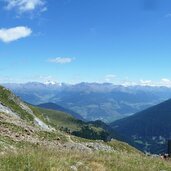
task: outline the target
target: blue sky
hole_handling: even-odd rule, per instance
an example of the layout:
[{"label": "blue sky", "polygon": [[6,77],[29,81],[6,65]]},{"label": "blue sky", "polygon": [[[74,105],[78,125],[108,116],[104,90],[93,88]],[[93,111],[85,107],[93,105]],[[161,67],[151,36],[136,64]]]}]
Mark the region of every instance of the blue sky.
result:
[{"label": "blue sky", "polygon": [[111,82],[117,84],[132,84],[155,85],[159,84],[164,85],[171,84],[171,26],[171,0],[26,0],[0,0],[0,82],[20,82],[37,81],[44,82],[49,80],[52,81],[72,83],[83,82]]}]

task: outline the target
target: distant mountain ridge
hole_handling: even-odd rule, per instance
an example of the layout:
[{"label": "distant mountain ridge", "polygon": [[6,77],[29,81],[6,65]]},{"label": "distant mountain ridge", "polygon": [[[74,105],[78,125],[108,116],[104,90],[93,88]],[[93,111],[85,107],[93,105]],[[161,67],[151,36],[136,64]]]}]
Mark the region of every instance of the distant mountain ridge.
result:
[{"label": "distant mountain ridge", "polygon": [[131,138],[134,142],[136,147],[137,147],[142,150],[147,151],[154,153],[157,153],[166,152],[167,146],[167,142],[171,137],[171,99],[166,101],[155,106],[149,108],[132,116],[116,121],[110,124],[111,128],[112,127],[121,134],[128,138],[130,140]]},{"label": "distant mountain ridge", "polygon": [[37,105],[42,103],[46,103],[51,102],[59,105],[76,113],[80,115],[85,119],[89,121],[101,120],[105,122],[111,122],[118,119],[126,117],[150,107],[170,98],[171,98],[171,88],[165,87],[136,86],[131,86],[125,87],[121,85],[115,85],[108,83],[99,84],[97,83],[82,83],[73,85],[67,84],[61,83],[63,84],[52,83],[54,84],[46,84],[34,82],[33,83],[17,84],[2,84],[11,90],[25,101],[32,104]]},{"label": "distant mountain ridge", "polygon": [[75,112],[74,112],[71,110],[65,108],[61,106],[54,103],[48,102],[50,103],[45,103],[37,105],[39,107],[47,109],[55,110],[64,112],[71,115],[75,118],[81,120],[85,121],[83,120],[86,120],[80,115]]}]

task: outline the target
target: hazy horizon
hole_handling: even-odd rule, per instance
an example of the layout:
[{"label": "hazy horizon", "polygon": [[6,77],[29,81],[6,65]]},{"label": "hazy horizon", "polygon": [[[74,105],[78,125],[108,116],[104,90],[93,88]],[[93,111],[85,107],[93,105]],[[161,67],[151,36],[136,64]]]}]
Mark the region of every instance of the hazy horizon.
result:
[{"label": "hazy horizon", "polygon": [[145,83],[141,82],[126,82],[122,84],[123,83],[118,84],[110,82],[82,82],[70,83],[64,82],[48,81],[43,82],[35,81],[29,81],[25,82],[0,82],[1,85],[5,85],[10,84],[8,85],[19,84],[23,85],[26,84],[35,84],[33,83],[37,84],[52,85],[60,85],[58,86],[64,85],[68,85],[72,86],[82,84],[93,84],[102,85],[107,84],[115,86],[132,87],[140,86],[141,87],[162,87],[171,88],[171,84],[164,84],[164,82],[149,83],[151,84],[144,82]]}]

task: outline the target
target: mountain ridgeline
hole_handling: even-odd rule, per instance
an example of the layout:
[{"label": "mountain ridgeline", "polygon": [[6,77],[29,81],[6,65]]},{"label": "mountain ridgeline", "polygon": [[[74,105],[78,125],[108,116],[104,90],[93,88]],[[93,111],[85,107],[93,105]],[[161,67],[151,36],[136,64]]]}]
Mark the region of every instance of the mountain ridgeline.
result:
[{"label": "mountain ridgeline", "polygon": [[60,111],[71,115],[75,118],[81,120],[85,121],[83,120],[85,120],[82,116],[71,110],[65,108],[61,106],[54,103],[48,102],[50,103],[44,103],[37,105],[38,107],[47,109]]},{"label": "mountain ridgeline", "polygon": [[171,100],[167,100],[167,101],[147,109],[134,115],[114,122],[110,124],[110,126],[120,133],[121,133],[126,137],[127,141],[133,141],[134,145],[138,148],[144,151],[145,151],[158,154],[160,153],[167,152],[167,142],[171,137]]},{"label": "mountain ridgeline", "polygon": [[78,114],[76,117],[77,119],[79,115],[86,120],[89,121],[101,120],[107,123],[126,117],[150,107],[170,98],[171,98],[171,89],[166,87],[160,87],[138,86],[129,86],[127,87],[119,85],[115,85],[107,83],[102,84],[94,83],[82,83],[74,85],[64,84],[50,84],[36,83],[32,83],[20,84],[4,84],[4,86],[8,88],[14,92],[18,96],[23,100],[29,103],[36,105],[43,103],[47,103],[51,102],[56,104],[68,110],[67,113],[74,114]]}]

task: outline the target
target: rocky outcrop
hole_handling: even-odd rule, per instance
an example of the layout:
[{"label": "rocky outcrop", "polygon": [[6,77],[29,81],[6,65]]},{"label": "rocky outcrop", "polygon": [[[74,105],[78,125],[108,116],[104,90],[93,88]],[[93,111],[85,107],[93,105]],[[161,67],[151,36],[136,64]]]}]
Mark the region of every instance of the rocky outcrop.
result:
[{"label": "rocky outcrop", "polygon": [[18,113],[13,112],[10,108],[5,106],[0,102],[0,112],[5,113],[9,115],[14,116],[18,118],[20,117],[16,114]]},{"label": "rocky outcrop", "polygon": [[115,151],[112,147],[100,142],[85,142],[87,143],[82,142],[82,143],[69,142],[64,144],[61,146],[65,149],[67,149],[74,150],[84,152],[102,151],[107,152],[115,152]]}]

